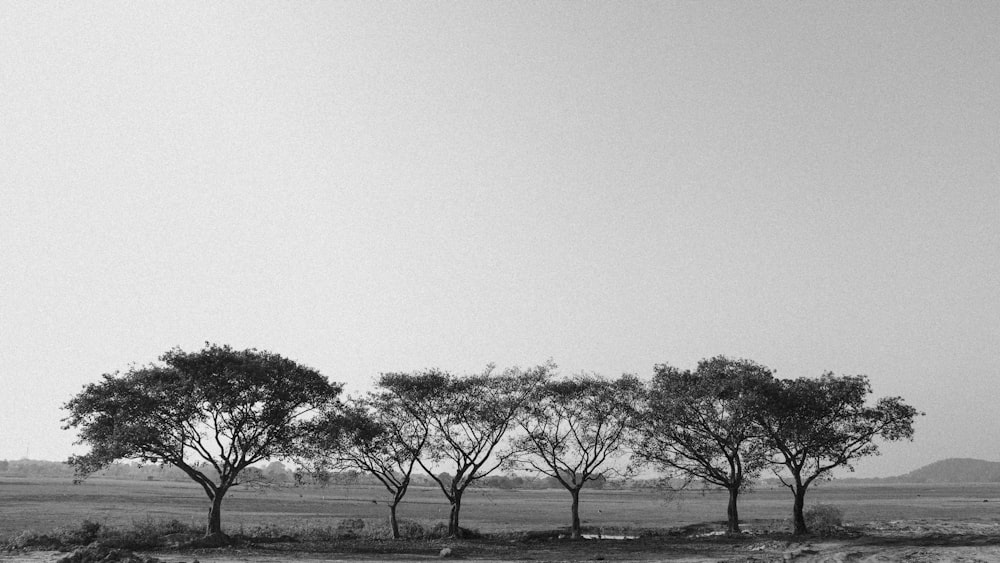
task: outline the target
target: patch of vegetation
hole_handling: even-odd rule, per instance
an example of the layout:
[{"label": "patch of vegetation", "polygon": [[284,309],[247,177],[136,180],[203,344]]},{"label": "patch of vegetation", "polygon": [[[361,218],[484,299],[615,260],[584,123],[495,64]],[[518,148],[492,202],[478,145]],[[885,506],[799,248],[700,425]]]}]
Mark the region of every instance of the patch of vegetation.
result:
[{"label": "patch of vegetation", "polygon": [[[236,542],[250,544],[317,542],[332,542],[348,540],[391,540],[392,534],[389,524],[383,520],[369,521],[359,518],[342,519],[336,526],[310,526],[299,524],[280,526],[271,523],[241,528],[231,538],[223,535],[204,537],[204,529],[175,519],[163,520],[148,518],[135,521],[130,526],[114,528],[84,519],[78,527],[60,527],[46,533],[26,530],[12,536],[0,544],[0,549],[9,551],[42,550],[68,551],[83,546],[99,546],[116,549],[145,550],[169,547],[215,547]],[[399,526],[402,539],[424,541],[448,538],[448,524],[440,521],[432,526],[409,520],[399,520]],[[484,537],[478,530],[462,528],[462,537],[468,539]]]},{"label": "patch of vegetation", "polygon": [[9,538],[0,545],[5,550],[47,549],[56,550],[63,550],[69,547],[89,544],[98,539],[102,529],[101,524],[87,520],[83,520],[79,527],[73,528],[63,527],[57,528],[49,533],[38,533],[32,530],[25,530]]},{"label": "patch of vegetation", "polygon": [[234,536],[241,540],[259,543],[268,543],[291,542],[302,540],[305,533],[315,534],[319,535],[314,539],[323,540],[332,530],[327,527],[303,528],[298,526],[288,527],[281,527],[270,523],[247,527],[242,525]]},{"label": "patch of vegetation", "polygon": [[2,545],[3,550],[8,551],[26,550],[30,549],[45,550],[57,550],[63,547],[58,537],[48,534],[43,534],[30,530],[25,530],[8,538]]},{"label": "patch of vegetation", "polygon": [[360,518],[347,518],[340,521],[337,527],[337,531],[340,536],[348,538],[353,538],[360,537],[365,528],[365,521]]},{"label": "patch of vegetation", "polygon": [[78,527],[60,527],[49,533],[40,533],[30,530],[23,531],[9,538],[0,545],[5,550],[54,550],[67,551],[77,547],[95,545],[118,549],[150,549],[164,545],[164,537],[177,533],[201,535],[202,531],[175,519],[163,521],[148,518],[133,522],[130,527],[120,528],[108,528],[97,522],[83,520]]},{"label": "patch of vegetation", "polygon": [[[436,526],[429,528],[418,522],[410,520],[399,520],[399,529],[401,538],[406,539],[428,540],[433,539],[443,539],[447,533],[447,525],[439,522]],[[386,526],[385,537],[391,537],[391,530]]]},{"label": "patch of vegetation", "polygon": [[[358,539],[365,540],[392,540],[392,531],[388,522],[382,519],[372,520],[357,518],[344,518],[334,526],[308,526],[300,524],[281,526],[270,524],[240,528],[234,537],[249,543],[261,543],[327,542]],[[440,522],[430,526],[413,520],[400,519],[398,523],[401,539],[410,540],[436,540],[448,538],[448,523]],[[483,536],[477,530],[462,528],[463,538],[478,538]]]},{"label": "patch of vegetation", "polygon": [[184,523],[177,519],[165,520],[158,520],[149,518],[132,522],[131,527],[120,529],[107,529],[96,539],[103,545],[120,548],[133,549],[149,549],[164,545],[164,537],[176,534],[182,534],[199,535],[203,534],[203,528]]},{"label": "patch of vegetation", "polygon": [[123,549],[110,548],[98,545],[94,545],[81,548],[76,550],[70,554],[57,560],[57,563],[159,563],[159,559],[149,556],[140,556],[129,550]]},{"label": "patch of vegetation", "polygon": [[[398,523],[400,535],[400,539],[419,540],[433,540],[448,538],[448,525],[442,521],[432,525],[426,525],[413,520],[399,519]],[[392,531],[388,522],[381,520],[374,522],[369,522],[365,529],[365,537],[372,539],[392,539]]]},{"label": "patch of vegetation", "polygon": [[811,506],[804,511],[804,516],[807,527],[813,534],[827,535],[838,532],[843,530],[843,513],[841,509],[836,506],[827,504],[816,504]]}]

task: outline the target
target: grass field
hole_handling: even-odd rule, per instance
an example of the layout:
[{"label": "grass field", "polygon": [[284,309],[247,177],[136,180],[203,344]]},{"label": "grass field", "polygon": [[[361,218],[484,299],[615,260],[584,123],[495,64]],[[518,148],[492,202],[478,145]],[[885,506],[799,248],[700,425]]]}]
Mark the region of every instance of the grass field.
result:
[{"label": "grass field", "polygon": [[[77,486],[64,479],[0,478],[0,539],[25,530],[45,531],[58,527],[75,527],[85,518],[108,526],[130,525],[138,521],[175,519],[200,527],[207,519],[208,499],[194,483],[91,479]],[[846,523],[925,519],[1000,522],[1000,484],[966,485],[855,485],[831,482],[809,491],[807,505],[818,503],[833,504],[842,509]],[[388,515],[384,490],[370,486],[331,486],[324,489],[283,487],[259,491],[234,489],[223,504],[223,528],[229,533],[264,525],[284,527],[331,527],[350,517],[382,522]],[[581,514],[585,527],[614,529],[667,528],[725,520],[725,492],[692,490],[677,492],[594,490],[581,495]],[[562,490],[519,490],[469,489],[463,503],[462,526],[486,532],[553,530],[568,525],[569,494]],[[785,489],[763,488],[743,496],[739,510],[747,526],[783,527],[791,509],[791,496]],[[429,525],[447,520],[449,507],[440,490],[422,487],[412,489],[399,509],[399,517]]]}]

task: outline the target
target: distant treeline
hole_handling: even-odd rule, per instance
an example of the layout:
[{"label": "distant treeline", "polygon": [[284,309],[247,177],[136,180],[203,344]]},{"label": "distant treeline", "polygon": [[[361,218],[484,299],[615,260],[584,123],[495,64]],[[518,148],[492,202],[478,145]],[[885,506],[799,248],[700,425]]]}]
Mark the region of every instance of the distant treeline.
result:
[{"label": "distant treeline", "polygon": [[[360,485],[381,487],[379,481],[370,475],[354,470],[306,473],[277,461],[265,465],[248,468],[243,480],[246,485],[255,487],[284,486],[318,487]],[[187,482],[191,479],[182,470],[170,465],[146,464],[123,462],[117,462],[95,473],[92,477],[97,478],[140,481],[166,481]],[[23,478],[74,478],[74,468],[66,462],[21,459],[17,460],[0,460],[0,476]],[[475,487],[513,490],[528,490],[557,489],[563,487],[555,478],[536,475],[512,473],[488,476],[477,482]],[[587,488],[606,489],[669,488],[680,487],[682,483],[666,483],[660,478],[649,479],[609,480],[603,477],[587,483]],[[429,477],[421,475],[412,475],[412,486],[437,487],[437,483]]]},{"label": "distant treeline", "polygon": [[[987,483],[1000,483],[1000,462],[959,458],[950,458],[932,463],[905,474],[885,477],[838,479],[841,485],[854,484]],[[372,476],[356,471],[327,472],[319,475],[306,475],[279,462],[272,462],[265,466],[251,468],[248,483],[259,486],[298,486],[317,487],[355,485],[381,485]],[[187,482],[191,479],[175,466],[117,462],[96,473],[93,477],[111,479]],[[21,459],[17,460],[0,460],[0,476],[17,477],[74,478],[74,469],[67,462]],[[477,483],[476,487],[514,490],[560,489],[562,485],[554,478],[536,475],[511,473],[504,475],[487,476]],[[601,489],[678,489],[685,484],[679,480],[667,482],[659,478],[640,479],[634,478],[626,480],[613,480],[601,479],[588,483],[588,488]],[[417,474],[412,476],[413,486],[437,487],[437,483],[427,476]],[[782,486],[778,478],[761,479],[761,485],[768,487]]]},{"label": "distant treeline", "polygon": [[58,462],[38,460],[20,459],[22,460],[0,460],[0,475],[11,477],[63,477],[72,478],[74,475],[74,468],[66,462]]}]

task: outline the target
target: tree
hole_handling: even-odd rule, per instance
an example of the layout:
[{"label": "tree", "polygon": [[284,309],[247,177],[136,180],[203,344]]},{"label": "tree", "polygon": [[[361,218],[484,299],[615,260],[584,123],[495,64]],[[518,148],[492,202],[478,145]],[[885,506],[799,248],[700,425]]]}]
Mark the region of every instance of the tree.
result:
[{"label": "tree", "polygon": [[238,483],[239,474],[250,465],[267,459],[291,457],[296,442],[302,438],[308,413],[329,409],[336,404],[342,386],[331,383],[315,370],[269,352],[252,349],[237,351],[227,346],[209,344],[201,351],[188,353],[176,348],[159,357],[163,364],[131,369],[124,374],[105,374],[100,382],[90,384],[63,406],[70,412],[63,427],[79,429],[79,442],[91,445],[90,453],[69,458],[79,475],[85,476],[119,459],[174,465],[203,488],[211,502],[206,534],[221,533],[221,503],[228,490]]},{"label": "tree", "polygon": [[287,469],[281,461],[275,460],[267,465],[261,472],[261,477],[269,483],[272,484],[281,484],[286,483],[292,480]]},{"label": "tree", "polygon": [[667,470],[677,470],[690,477],[728,489],[727,531],[732,534],[739,533],[738,495],[748,488],[766,465],[767,455],[755,424],[752,399],[758,387],[772,378],[768,369],[749,360],[735,360],[721,356],[699,362],[695,372],[679,370],[665,364],[657,365],[649,390],[648,400],[638,427],[638,439],[635,448],[637,457]]},{"label": "tree", "polygon": [[793,512],[794,534],[799,535],[808,533],[804,517],[804,499],[808,488],[816,479],[829,476],[831,470],[843,466],[853,471],[852,462],[857,459],[880,454],[875,438],[893,441],[913,438],[913,419],[920,414],[899,397],[880,398],[874,406],[866,406],[866,399],[872,392],[867,376],[836,376],[829,372],[816,379],[772,380],[758,397],[757,420],[767,441],[768,449],[774,453],[773,464],[784,467],[790,474],[788,480],[776,470],[778,477],[794,496]]},{"label": "tree", "polygon": [[555,480],[571,494],[571,534],[574,539],[581,538],[581,523],[579,515],[579,493],[588,483],[601,482],[611,470],[606,462],[623,453],[626,442],[626,433],[632,424],[636,412],[635,405],[641,401],[643,384],[634,376],[626,375],[613,381],[590,375],[579,375],[568,379],[546,381],[537,387],[519,419],[519,424],[524,433],[515,440],[518,461]]},{"label": "tree", "polygon": [[409,487],[413,470],[428,438],[428,427],[412,419],[392,394],[383,393],[350,402],[341,412],[328,414],[315,422],[308,441],[311,445],[306,457],[322,472],[328,465],[338,469],[351,468],[366,472],[379,480],[393,498],[389,503],[391,528],[394,540],[400,538],[397,510]]},{"label": "tree", "polygon": [[[512,452],[497,449],[535,386],[553,366],[545,365],[523,372],[517,369],[510,369],[501,374],[494,374],[492,365],[483,374],[460,377],[435,369],[411,374],[389,373],[381,375],[378,385],[381,391],[395,398],[408,415],[428,429],[428,439],[425,449],[426,454],[419,457],[418,462],[424,470],[438,485],[450,503],[448,535],[455,537],[461,536],[460,513],[463,494],[470,484],[490,474],[503,464]],[[453,473],[435,473],[434,467],[442,463],[449,466]]]}]

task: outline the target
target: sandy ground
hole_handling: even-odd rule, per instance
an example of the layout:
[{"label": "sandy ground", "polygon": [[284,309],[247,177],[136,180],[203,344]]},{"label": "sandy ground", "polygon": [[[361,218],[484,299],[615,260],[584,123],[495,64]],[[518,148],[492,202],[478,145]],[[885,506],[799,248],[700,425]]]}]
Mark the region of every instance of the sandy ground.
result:
[{"label": "sandy ground", "polygon": [[[884,562],[888,561],[925,562],[1000,562],[1000,522],[960,522],[928,520],[869,523],[854,526],[855,532],[838,538],[775,538],[771,536],[750,536],[736,540],[728,540],[718,536],[662,539],[658,538],[635,540],[594,540],[582,542],[541,542],[502,546],[471,542],[456,547],[450,561],[582,561],[591,560],[697,562],[720,561],[761,562],[780,561],[813,562]],[[263,550],[238,551],[232,550],[182,553],[170,552],[148,553],[165,563],[276,563],[287,561],[307,563],[351,561],[425,561],[443,559],[435,552],[387,554],[383,553],[336,552],[320,553],[290,549],[271,548],[271,552]],[[55,552],[0,553],[0,562],[53,562],[67,554]]]},{"label": "sandy ground", "polygon": [[870,523],[864,526],[864,534],[856,538],[826,541],[807,542],[797,546],[783,554],[787,560],[810,562],[831,562],[854,561],[873,562],[884,561],[933,562],[943,561],[962,562],[1000,562],[1000,523],[964,523],[924,520],[920,521],[897,521],[885,523]]}]

